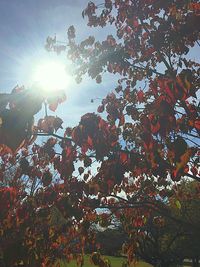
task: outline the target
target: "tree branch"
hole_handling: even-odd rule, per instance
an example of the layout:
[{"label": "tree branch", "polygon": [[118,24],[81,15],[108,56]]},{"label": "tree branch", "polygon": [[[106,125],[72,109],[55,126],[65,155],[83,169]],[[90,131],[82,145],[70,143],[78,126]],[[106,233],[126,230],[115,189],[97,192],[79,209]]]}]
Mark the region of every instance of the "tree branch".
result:
[{"label": "tree branch", "polygon": [[[128,66],[130,66],[135,69],[137,70],[141,70],[146,71],[148,70],[144,67],[137,66],[133,64],[132,64],[127,60],[124,61],[130,65]],[[155,70],[150,68],[149,71],[150,71],[160,76],[166,76],[164,74],[159,72]]]},{"label": "tree branch", "polygon": [[37,136],[52,136],[59,139],[63,140],[67,140],[73,142],[74,142],[71,138],[59,136],[59,135],[52,133],[35,133],[32,135]]},{"label": "tree branch", "polygon": [[195,176],[191,174],[187,173],[184,173],[184,176],[187,176],[199,182],[200,182],[200,177],[199,176]]}]

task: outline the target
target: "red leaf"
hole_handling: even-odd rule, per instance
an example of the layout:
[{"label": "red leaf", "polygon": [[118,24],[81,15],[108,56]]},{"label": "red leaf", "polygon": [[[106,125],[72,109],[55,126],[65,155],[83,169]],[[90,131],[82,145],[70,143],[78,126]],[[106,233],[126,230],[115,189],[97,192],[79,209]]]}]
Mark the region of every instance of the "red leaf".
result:
[{"label": "red leaf", "polygon": [[56,101],[54,102],[49,104],[49,109],[54,112],[55,112],[56,108],[57,110],[58,105],[58,101]]},{"label": "red leaf", "polygon": [[93,148],[93,141],[91,137],[89,135],[87,141],[87,142],[91,149],[92,146]]},{"label": "red leaf", "polygon": [[82,154],[86,155],[84,154],[87,152],[88,148],[88,147],[86,144],[82,146],[81,149]]},{"label": "red leaf", "polygon": [[125,122],[125,118],[123,114],[122,114],[119,119],[120,119],[119,124],[119,126],[123,126]]},{"label": "red leaf", "polygon": [[175,102],[175,98],[174,95],[171,90],[169,86],[167,84],[166,87],[164,89],[166,93],[170,98],[170,100],[174,103]]},{"label": "red leaf", "polygon": [[138,100],[140,103],[144,101],[144,92],[141,90],[140,89],[137,93],[137,96]]},{"label": "red leaf", "polygon": [[72,151],[71,147],[67,147],[65,151],[66,155],[66,157],[69,157],[71,155]]},{"label": "red leaf", "polygon": [[100,114],[101,113],[104,111],[104,105],[100,105],[97,110]]},{"label": "red leaf", "polygon": [[0,144],[0,156],[2,156],[8,154],[12,154],[12,150],[7,146],[3,144]]},{"label": "red leaf", "polygon": [[123,152],[121,152],[120,155],[120,159],[121,163],[123,163],[127,162],[128,158],[128,157],[127,153]]},{"label": "red leaf", "polygon": [[196,120],[194,123],[195,128],[198,130],[200,130],[200,120]]}]

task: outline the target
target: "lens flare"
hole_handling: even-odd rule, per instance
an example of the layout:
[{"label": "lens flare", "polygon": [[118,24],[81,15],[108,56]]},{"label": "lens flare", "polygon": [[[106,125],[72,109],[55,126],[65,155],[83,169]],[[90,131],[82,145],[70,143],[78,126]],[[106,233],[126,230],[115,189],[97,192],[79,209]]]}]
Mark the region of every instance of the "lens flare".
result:
[{"label": "lens flare", "polygon": [[70,75],[67,74],[66,67],[64,63],[51,61],[49,62],[45,62],[38,64],[33,72],[33,74],[32,81],[38,85],[41,89],[47,91],[51,91],[63,89],[66,89],[69,84],[70,79]]}]

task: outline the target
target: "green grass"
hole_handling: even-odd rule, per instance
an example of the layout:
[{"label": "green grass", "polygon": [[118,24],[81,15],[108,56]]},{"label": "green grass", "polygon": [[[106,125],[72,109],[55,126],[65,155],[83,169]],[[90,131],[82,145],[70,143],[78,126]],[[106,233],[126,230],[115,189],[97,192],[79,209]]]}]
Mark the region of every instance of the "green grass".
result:
[{"label": "green grass", "polygon": [[[132,264],[131,267],[151,267],[153,266],[149,264],[141,261],[135,264]],[[114,267],[114,266],[113,265],[113,267]]]},{"label": "green grass", "polygon": [[[123,262],[127,259],[120,257],[104,256],[107,260],[108,258],[111,264],[111,267],[121,267]],[[77,267],[76,261],[75,260],[69,263],[64,262],[66,261],[60,261],[61,266],[59,267]],[[135,264],[133,262],[130,267],[151,267],[153,266],[149,264],[141,261]],[[95,267],[95,265],[91,264],[90,260],[90,256],[88,255],[87,254],[84,258],[84,266],[82,267]],[[187,263],[187,260],[183,266],[184,267],[192,266],[191,265],[191,263]]]},{"label": "green grass", "polygon": [[[112,267],[121,267],[123,262],[124,260],[125,262],[125,258],[119,257],[105,256],[106,259],[109,259],[110,262]],[[84,258],[84,267],[95,267],[95,265],[91,264],[90,260],[88,255],[87,254]],[[76,261],[73,261],[67,264],[66,262],[62,261],[61,267],[77,267]],[[150,267],[152,266],[148,264],[143,262],[138,262],[140,263],[132,264],[131,267]]]}]

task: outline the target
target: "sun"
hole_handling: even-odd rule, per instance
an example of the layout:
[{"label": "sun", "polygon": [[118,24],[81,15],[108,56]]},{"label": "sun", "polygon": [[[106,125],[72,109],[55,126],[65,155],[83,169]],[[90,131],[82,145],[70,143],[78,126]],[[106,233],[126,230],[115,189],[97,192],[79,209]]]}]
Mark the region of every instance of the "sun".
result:
[{"label": "sun", "polygon": [[47,61],[45,62],[41,62],[37,65],[35,67],[33,71],[32,80],[35,84],[36,83],[41,90],[48,91],[52,91],[56,90],[65,89],[68,87],[70,80],[70,75],[67,73],[65,64],[61,62],[51,61]]}]

